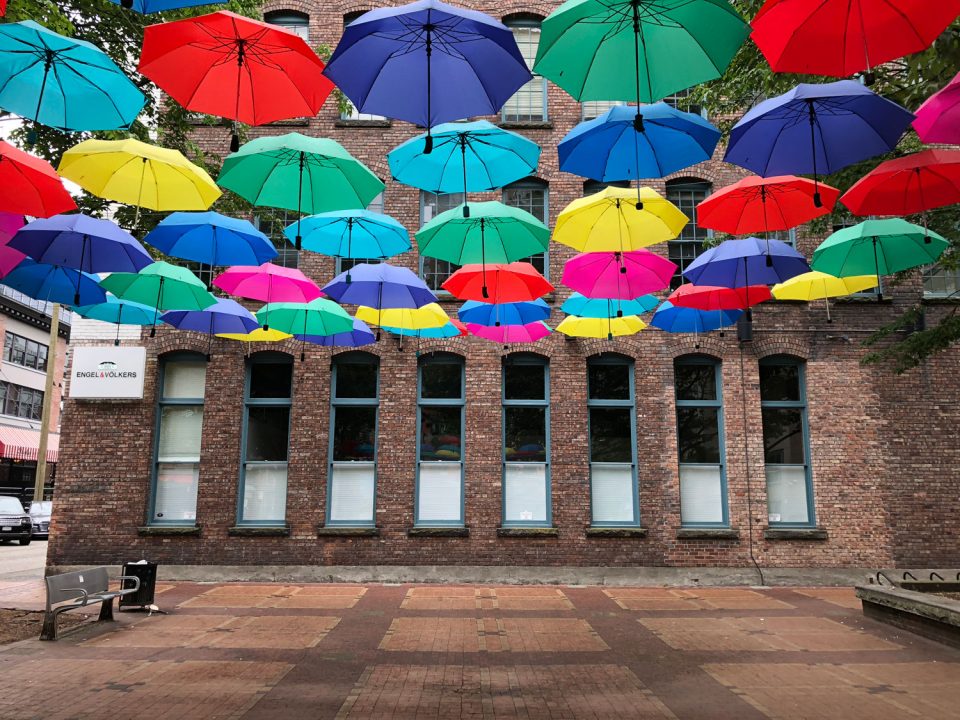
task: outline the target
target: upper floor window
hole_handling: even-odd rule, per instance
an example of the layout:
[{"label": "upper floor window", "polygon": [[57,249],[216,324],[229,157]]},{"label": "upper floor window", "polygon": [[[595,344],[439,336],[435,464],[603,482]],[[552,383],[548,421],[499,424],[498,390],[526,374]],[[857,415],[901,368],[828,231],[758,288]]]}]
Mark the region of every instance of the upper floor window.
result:
[{"label": "upper floor window", "polygon": [[[336,274],[342,273],[358,264],[365,263],[376,263],[383,262],[385,258],[346,258],[337,256],[336,261]],[[378,213],[383,213],[385,208],[384,197],[384,193],[380,192],[367,206],[367,210]]]},{"label": "upper floor window", "polygon": [[594,119],[598,117],[614,107],[628,104],[622,101],[586,101],[581,103],[581,121],[586,121]]},{"label": "upper floor window", "polygon": [[549,526],[551,522],[549,463],[550,454],[549,441],[550,412],[549,369],[547,361],[537,356],[519,354],[505,357],[503,361],[502,403],[503,407],[503,525]]},{"label": "upper floor window", "polygon": [[[439,214],[456,207],[464,202],[464,193],[437,194],[427,191],[420,191],[420,222],[421,226],[428,222]],[[420,276],[432,291],[443,293],[441,286],[452,273],[457,270],[459,266],[447,261],[420,255]]]},{"label": "upper floor window", "polygon": [[4,344],[3,357],[5,361],[42,371],[46,371],[48,349],[47,345],[7,331],[4,337]]},{"label": "upper floor window", "polygon": [[264,14],[264,19],[266,23],[282,27],[293,32],[309,44],[309,16],[304,13],[292,10],[277,10],[268,12]]},{"label": "upper floor window", "polygon": [[36,420],[42,420],[43,391],[19,385],[5,381],[0,381],[0,411],[4,414],[27,419]]},{"label": "upper floor window", "polygon": [[[547,90],[546,79],[534,73],[533,78],[525,84],[504,104],[501,112],[503,121],[510,122],[542,122],[547,120]],[[504,22],[512,31],[521,53],[532,73],[541,34],[541,20],[531,17],[507,18]]]},{"label": "upper floor window", "polygon": [[[502,201],[505,205],[518,208],[526,211],[545,224],[549,225],[549,184],[537,179],[528,179],[513,183],[505,187],[502,192]],[[549,267],[547,251],[522,259],[526,262],[530,262],[541,274],[547,277]]]},{"label": "upper floor window", "polygon": [[418,402],[418,453],[415,524],[423,526],[460,526],[464,524],[463,501],[465,393],[464,362],[458,355],[435,354],[421,358],[419,363]]},{"label": "upper floor window", "polygon": [[632,187],[629,181],[613,181],[607,182],[592,180],[586,180],[583,184],[583,196],[586,197],[604,191],[607,187],[624,188]]},{"label": "upper floor window", "polygon": [[673,94],[664,98],[663,102],[679,110],[699,115],[706,118],[707,114],[705,109],[702,105],[692,102],[691,97],[691,89],[687,89]]},{"label": "upper floor window", "polygon": [[271,239],[279,254],[269,262],[282,267],[294,268],[298,267],[299,254],[295,247],[283,232],[286,227],[297,220],[299,216],[295,212],[282,209],[257,208],[257,213],[253,218],[253,225]]},{"label": "upper floor window", "polygon": [[923,289],[925,297],[946,298],[957,297],[960,292],[960,268],[946,268],[936,264],[923,267]]},{"label": "upper floor window", "polygon": [[[359,120],[382,121],[388,119],[384,116],[370,113],[364,113],[360,112],[347,100],[348,107],[341,112],[341,119],[346,120]],[[344,14],[343,19],[344,28],[363,15],[366,14],[365,11],[355,11]]]},{"label": "upper floor window", "polygon": [[697,224],[697,206],[712,192],[712,186],[709,182],[699,181],[680,180],[667,182],[666,187],[668,200],[679,208],[690,220],[676,239],[668,242],[668,258],[678,265],[678,270],[671,282],[671,288],[675,289],[683,283],[682,273],[704,249],[704,242],[713,235],[712,231]]}]

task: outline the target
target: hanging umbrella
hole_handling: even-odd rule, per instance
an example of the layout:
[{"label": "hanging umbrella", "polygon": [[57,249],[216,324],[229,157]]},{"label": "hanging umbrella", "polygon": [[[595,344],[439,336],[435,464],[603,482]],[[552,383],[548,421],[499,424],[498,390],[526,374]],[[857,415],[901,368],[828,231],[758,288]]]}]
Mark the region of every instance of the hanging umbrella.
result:
[{"label": "hanging umbrella", "polygon": [[62,181],[50,164],[11,145],[0,139],[0,187],[4,188],[0,196],[0,211],[36,217],[46,217],[76,209],[76,203],[64,187]]},{"label": "hanging umbrella", "polygon": [[[877,95],[856,81],[844,80],[826,84],[801,84],[784,94],[761,102],[745,114],[732,130],[725,160],[764,176],[794,173],[814,175],[814,182],[819,184],[819,176],[836,172],[848,166],[892,150],[914,118],[910,112],[893,102]],[[820,191],[814,191],[814,207],[824,207]]]},{"label": "hanging umbrella", "polygon": [[166,312],[161,316],[161,321],[181,330],[199,332],[211,335],[225,334],[245,334],[251,332],[259,327],[257,320],[248,310],[232,299],[218,298],[215,304],[201,310],[174,310]]},{"label": "hanging umbrella", "polygon": [[639,103],[650,103],[704,82],[720,77],[747,36],[750,29],[727,0],[568,0],[549,15],[543,22],[534,70],[567,91],[576,101],[632,99]]},{"label": "hanging umbrella", "polygon": [[744,312],[740,310],[727,310],[707,311],[674,306],[671,302],[665,300],[650,320],[650,324],[665,331],[675,333],[705,333],[735,324]]},{"label": "hanging umbrella", "polygon": [[[145,30],[139,70],[187,110],[215,115],[251,125],[261,125],[280,120],[316,116],[333,86],[323,74],[324,64],[306,42],[292,31],[225,11],[219,11],[207,15],[148,26]],[[239,139],[235,128],[231,146],[232,151],[239,149]]]},{"label": "hanging umbrella", "polygon": [[677,271],[677,264],[646,250],[637,250],[630,252],[603,252],[583,253],[575,256],[566,262],[562,280],[565,285],[589,298],[617,299],[628,300],[666,288]]},{"label": "hanging umbrella", "polygon": [[72,307],[73,312],[83,317],[117,325],[114,345],[119,347],[120,341],[119,333],[121,325],[148,326],[156,323],[156,309],[144,304],[121,300],[108,293],[103,302],[89,305]]},{"label": "hanging umbrella", "polygon": [[374,308],[418,308],[428,304],[437,302],[437,297],[416,274],[406,268],[393,266],[387,263],[361,263],[336,277],[329,283],[323,287],[323,292],[341,304],[363,305]]},{"label": "hanging umbrella", "polygon": [[913,126],[921,140],[926,143],[937,143],[960,144],[960,72],[946,86],[926,100],[917,111]]},{"label": "hanging umbrella", "polygon": [[359,306],[356,314],[358,319],[373,325],[377,325],[383,328],[387,327],[400,328],[408,330],[434,329],[446,325],[450,320],[445,311],[436,303],[431,303],[418,308],[388,308],[378,309],[374,307]]},{"label": "hanging umbrella", "polygon": [[459,319],[464,322],[488,326],[513,325],[521,325],[548,319],[551,313],[550,305],[538,298],[531,301],[497,304],[480,302],[469,300],[463,303],[458,312]]},{"label": "hanging umbrella", "polygon": [[5,245],[0,244],[0,278],[5,276],[22,262],[28,256]]},{"label": "hanging umbrella", "polygon": [[684,307],[707,311],[724,310],[743,310],[771,299],[771,291],[766,285],[757,285],[734,288],[687,284],[683,284],[670,294],[667,299],[676,307]]},{"label": "hanging umbrella", "polygon": [[469,216],[459,207],[443,212],[424,225],[416,234],[419,252],[423,256],[432,257],[460,265],[480,263],[484,268],[488,263],[497,264],[513,262],[545,251],[549,245],[550,231],[545,225],[528,212],[496,201],[475,203]]},{"label": "hanging umbrella", "polygon": [[106,295],[99,283],[99,278],[93,275],[75,270],[67,267],[38,263],[30,258],[25,258],[1,279],[1,283],[34,299],[51,303],[72,304],[94,304],[104,302]]},{"label": "hanging umbrella", "polygon": [[[386,187],[382,181],[334,140],[304,136],[297,132],[279,136],[264,136],[251,141],[225,159],[217,181],[219,185],[236,193],[254,205],[288,209],[311,214],[333,210],[365,207]],[[301,246],[301,235],[299,229],[294,239],[298,250]]]},{"label": "hanging umbrella", "polygon": [[476,264],[465,265],[456,271],[442,284],[442,288],[459,299],[498,303],[534,301],[555,289],[530,263],[522,262],[483,266]]},{"label": "hanging umbrella", "polygon": [[[437,194],[463,192],[465,200],[467,192],[483,192],[497,189],[535,173],[540,157],[540,146],[521,135],[501,129],[486,120],[471,122],[458,122],[439,125],[432,131],[433,151],[424,154],[425,135],[419,135],[401,144],[387,154],[392,177],[399,182]],[[464,217],[469,217],[469,205],[463,204]]]},{"label": "hanging umbrella", "polygon": [[[269,306],[273,303],[283,302],[306,303],[318,298],[323,294],[317,285],[297,269],[278,266],[271,263],[266,263],[259,266],[234,266],[217,276],[213,281],[214,286],[232,295],[264,302]],[[270,330],[269,324],[264,322],[264,330]]]},{"label": "hanging umbrella", "polygon": [[349,258],[384,258],[403,253],[412,248],[407,229],[395,219],[387,215],[366,210],[354,209],[350,210],[338,210],[309,216],[287,227],[284,231],[287,237],[294,243],[298,232],[303,232],[302,247],[307,250],[330,256]]},{"label": "hanging umbrella", "polygon": [[436,328],[428,328],[412,329],[396,327],[391,327],[386,325],[382,326],[382,330],[404,337],[413,337],[417,339],[443,339],[468,335],[468,331],[465,325],[456,320],[451,319],[445,324]]},{"label": "hanging umbrella", "polygon": [[960,1],[952,0],[854,0],[768,0],[752,21],[753,30],[751,37],[764,55],[774,71],[844,77],[876,67],[895,59],[925,50],[960,15]]},{"label": "hanging umbrella", "polygon": [[330,335],[353,331],[353,318],[338,304],[326,298],[317,298],[308,302],[277,302],[268,304],[257,311],[257,319],[266,328],[268,319],[275,329],[292,334],[307,335]]},{"label": "hanging umbrella", "polygon": [[[710,159],[721,135],[719,130],[699,115],[678,110],[665,103],[637,107],[622,105],[614,106],[598,117],[581,123],[572,129],[558,145],[560,170],[599,181],[638,180],[642,178],[660,178]],[[641,121],[640,130],[636,130],[637,118]]]},{"label": "hanging umbrella", "polygon": [[275,258],[279,253],[267,237],[247,220],[225,216],[215,212],[175,212],[166,217],[145,237],[145,241],[170,256],[213,266],[242,265],[260,265]]},{"label": "hanging umbrella", "polygon": [[9,241],[25,224],[25,219],[23,215],[15,213],[0,212],[0,246],[6,245]]},{"label": "hanging umbrella", "polygon": [[23,22],[0,24],[0,107],[24,118],[58,129],[70,131],[112,130],[128,128],[136,119],[145,102],[144,95],[103,51],[88,42],[62,36],[28,19]]},{"label": "hanging umbrella", "polygon": [[353,319],[353,327],[351,331],[329,335],[293,335],[298,340],[317,345],[331,347],[357,347],[374,343],[376,338],[366,323],[360,320]]},{"label": "hanging umbrella", "polygon": [[812,271],[794,277],[772,287],[772,295],[778,300],[798,300],[808,302],[819,299],[824,299],[827,311],[827,321],[831,323],[829,297],[841,297],[876,288],[879,284],[879,279],[877,275],[859,275],[840,278],[817,271]]},{"label": "hanging umbrella", "polygon": [[109,0],[127,9],[131,9],[142,14],[151,14],[205,5],[224,4],[228,0]]},{"label": "hanging umbrella", "polygon": [[449,5],[437,0],[420,0],[403,6],[376,9],[366,13],[347,26],[324,72],[361,112],[383,115],[417,124],[428,129],[424,149],[427,154],[433,150],[431,128],[438,124],[469,117],[495,114],[508,99],[532,77],[510,29],[486,14]]},{"label": "hanging umbrella", "polygon": [[557,326],[556,331],[571,337],[598,338],[605,338],[610,341],[615,337],[628,336],[638,333],[647,326],[640,318],[634,315],[629,315],[620,317],[592,318],[569,315]]},{"label": "hanging umbrella", "polygon": [[0,0],[0,16],[4,16],[6,12],[7,6],[7,0]]},{"label": "hanging umbrella", "polygon": [[292,335],[272,329],[258,328],[246,334],[228,333],[217,334],[218,337],[243,342],[279,342],[291,338]]},{"label": "hanging umbrella", "polygon": [[484,339],[503,344],[522,343],[532,343],[550,335],[552,331],[548,325],[541,320],[523,325],[513,325],[489,326],[467,323],[466,326],[470,334]]},{"label": "hanging umbrella", "polygon": [[[832,212],[840,191],[828,185],[818,185],[807,179],[789,175],[765,178],[757,176],[749,176],[710,195],[698,205],[696,214],[698,226],[736,235],[785,231]],[[820,192],[820,207],[815,206],[814,197]]]},{"label": "hanging umbrella", "polygon": [[186,210],[205,210],[220,197],[221,191],[205,171],[187,160],[179,151],[150,145],[132,138],[120,140],[106,140],[88,139],[72,147],[63,154],[58,170],[61,175],[98,197],[157,211]]},{"label": "hanging umbrella", "polygon": [[636,191],[625,188],[607,187],[601,192],[572,201],[558,216],[554,230],[553,240],[582,252],[632,251],[677,237],[689,220],[677,207],[650,188],[641,188]]},{"label": "hanging umbrella", "polygon": [[649,294],[630,299],[589,298],[575,291],[561,306],[562,312],[572,315],[589,318],[605,318],[638,315],[655,310],[660,305],[660,301],[656,296]]}]

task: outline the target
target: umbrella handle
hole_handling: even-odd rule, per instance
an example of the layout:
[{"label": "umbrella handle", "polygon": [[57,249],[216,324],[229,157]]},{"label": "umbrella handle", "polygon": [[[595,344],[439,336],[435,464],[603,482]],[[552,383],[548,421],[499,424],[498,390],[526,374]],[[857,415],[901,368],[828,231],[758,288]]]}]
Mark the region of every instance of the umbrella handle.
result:
[{"label": "umbrella handle", "polygon": [[811,140],[813,174],[814,178],[814,188],[813,203],[816,208],[823,208],[823,203],[819,188],[817,165],[816,146],[816,135],[815,131],[816,125],[816,115],[813,100],[807,100]]},{"label": "umbrella handle", "polygon": [[464,201],[463,212],[463,218],[470,218],[470,211],[467,199],[467,191],[468,187],[467,183],[466,150],[466,135],[461,133],[460,140],[462,160],[463,182],[463,197]]},{"label": "umbrella handle", "polygon": [[157,315],[158,317],[159,308],[162,302],[162,296],[164,279],[162,276],[159,283],[157,304],[155,308],[154,321],[151,327],[150,338],[155,337],[156,331]]},{"label": "umbrella handle", "polygon": [[298,215],[296,236],[295,239],[295,247],[298,251],[302,249],[302,238],[300,230],[301,225],[302,213],[301,206],[302,208],[303,174],[305,162],[305,154],[302,150],[299,155],[299,172],[298,195],[298,202],[297,211]]},{"label": "umbrella handle", "polygon": [[36,126],[40,124],[38,118],[41,107],[48,76],[54,60],[55,54],[53,50],[46,48],[45,50],[44,73],[36,108],[34,120],[34,125],[28,132],[27,143],[30,148],[36,143],[37,137],[37,133]]},{"label": "umbrella handle", "polygon": [[431,63],[432,53],[432,33],[434,26],[430,21],[430,11],[428,8],[427,15],[427,22],[424,26],[425,34],[426,69],[427,101],[427,117],[426,119],[427,131],[423,153],[428,154],[432,153],[433,149],[433,138],[431,133],[432,117],[432,105],[431,101],[432,89]]},{"label": "umbrella handle", "polygon": [[486,282],[485,253],[485,222],[484,218],[480,218],[481,242],[482,270],[482,297],[485,299],[489,298],[488,288]]}]

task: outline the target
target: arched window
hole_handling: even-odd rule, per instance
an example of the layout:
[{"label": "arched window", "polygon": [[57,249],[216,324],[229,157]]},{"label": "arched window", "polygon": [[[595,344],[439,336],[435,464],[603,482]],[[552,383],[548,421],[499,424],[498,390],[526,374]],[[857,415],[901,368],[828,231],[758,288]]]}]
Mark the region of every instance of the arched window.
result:
[{"label": "arched window", "polygon": [[292,10],[278,10],[268,12],[264,14],[264,19],[266,23],[282,27],[293,32],[309,43],[309,16],[304,13]]},{"label": "arched window", "polygon": [[[546,225],[549,225],[549,184],[534,177],[512,183],[502,189],[502,201],[505,205],[522,209],[531,214]],[[548,252],[544,251],[523,260],[529,262],[545,277],[549,276]]]},{"label": "arched window", "polygon": [[178,353],[160,358],[158,376],[157,411],[152,487],[148,525],[196,525],[196,516],[205,387],[205,376],[207,364],[203,356],[192,353]]},{"label": "arched window", "polygon": [[683,282],[682,273],[704,249],[704,242],[713,235],[712,231],[697,225],[697,205],[705,199],[712,191],[712,184],[705,181],[684,179],[666,182],[667,199],[679,208],[690,220],[676,239],[668,242],[668,258],[678,265],[678,271],[671,282],[671,288],[679,287]]},{"label": "arched window", "polygon": [[503,414],[503,526],[549,526],[552,520],[549,465],[550,461],[550,412],[549,365],[546,359],[535,355],[517,354],[504,357],[502,398]]},{"label": "arched window", "polygon": [[631,187],[631,183],[628,181],[613,181],[607,182],[592,180],[587,180],[583,182],[583,195],[584,197],[601,192],[608,187],[627,188]]},{"label": "arched window", "polygon": [[[503,122],[543,122],[548,119],[547,106],[547,90],[546,79],[534,73],[533,78],[525,84],[504,104],[501,112]],[[511,29],[521,53],[532,73],[541,34],[541,19],[532,15],[520,15],[504,19],[504,24]]]}]

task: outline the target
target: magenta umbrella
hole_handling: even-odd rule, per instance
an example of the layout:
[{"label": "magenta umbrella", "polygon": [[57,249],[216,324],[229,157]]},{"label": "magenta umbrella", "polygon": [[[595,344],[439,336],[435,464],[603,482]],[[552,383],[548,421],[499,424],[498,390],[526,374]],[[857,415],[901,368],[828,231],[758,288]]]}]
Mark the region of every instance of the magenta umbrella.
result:
[{"label": "magenta umbrella", "polygon": [[[275,265],[271,263],[265,263],[259,266],[232,266],[213,280],[214,286],[234,296],[262,301],[268,304],[282,302],[290,302],[307,303],[324,295],[319,287],[299,270]],[[269,324],[265,322],[262,329],[269,330]]]},{"label": "magenta umbrella", "polygon": [[0,244],[0,278],[4,277],[12,270],[20,264],[26,257],[24,254],[4,244]]},{"label": "magenta umbrella", "polygon": [[937,143],[960,144],[960,72],[946,86],[926,100],[917,111],[913,126],[922,141],[926,143]]},{"label": "magenta umbrella", "polygon": [[647,250],[637,250],[626,252],[602,252],[578,254],[565,263],[562,280],[565,285],[589,298],[617,299],[628,300],[667,288],[677,269],[676,264]]},{"label": "magenta umbrella", "polygon": [[25,220],[23,216],[18,214],[5,212],[0,212],[0,245],[5,246],[17,231],[21,229],[25,224]]},{"label": "magenta umbrella", "polygon": [[549,335],[552,331],[543,321],[537,321],[527,324],[517,325],[486,326],[473,323],[465,323],[469,333],[481,338],[499,343],[525,343],[534,342]]}]

